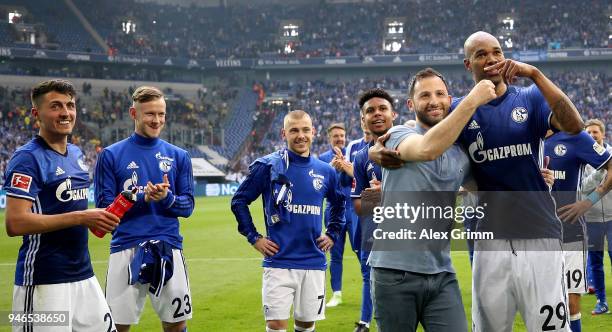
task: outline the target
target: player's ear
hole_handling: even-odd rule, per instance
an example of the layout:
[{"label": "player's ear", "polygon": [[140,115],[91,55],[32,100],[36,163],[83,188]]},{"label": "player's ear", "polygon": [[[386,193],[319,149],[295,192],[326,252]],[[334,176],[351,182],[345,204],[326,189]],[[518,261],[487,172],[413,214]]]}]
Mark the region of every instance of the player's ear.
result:
[{"label": "player's ear", "polygon": [[133,107],[130,107],[129,112],[130,117],[134,120],[136,119],[136,111],[135,107],[131,106]]},{"label": "player's ear", "polygon": [[464,64],[464,65],[466,69],[467,70],[471,72],[471,64],[469,59],[465,59],[463,60]]},{"label": "player's ear", "polygon": [[31,113],[33,117],[37,120],[38,120],[39,112],[37,108],[36,107],[32,107],[34,108],[31,108]]},{"label": "player's ear", "polygon": [[412,111],[413,111],[414,105],[414,103],[412,99],[410,97],[408,100],[407,98],[406,104],[409,110]]},{"label": "player's ear", "polygon": [[313,136],[316,135],[316,130],[314,126],[311,127],[312,134]]},{"label": "player's ear", "polygon": [[282,128],[281,131],[281,137],[284,141],[286,138],[286,133],[284,128]]}]

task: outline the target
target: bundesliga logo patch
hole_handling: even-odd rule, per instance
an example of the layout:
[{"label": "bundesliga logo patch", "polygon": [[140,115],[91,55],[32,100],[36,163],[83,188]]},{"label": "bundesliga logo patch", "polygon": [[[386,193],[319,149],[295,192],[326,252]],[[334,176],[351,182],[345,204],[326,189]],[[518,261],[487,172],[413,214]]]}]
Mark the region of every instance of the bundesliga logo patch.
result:
[{"label": "bundesliga logo patch", "polygon": [[14,173],[11,180],[11,187],[14,188],[29,192],[30,188],[31,185],[32,177],[24,174],[18,173]]},{"label": "bundesliga logo patch", "polygon": [[593,146],[594,151],[599,155],[601,156],[602,155],[606,152],[606,149],[601,145],[596,142],[595,142]]}]

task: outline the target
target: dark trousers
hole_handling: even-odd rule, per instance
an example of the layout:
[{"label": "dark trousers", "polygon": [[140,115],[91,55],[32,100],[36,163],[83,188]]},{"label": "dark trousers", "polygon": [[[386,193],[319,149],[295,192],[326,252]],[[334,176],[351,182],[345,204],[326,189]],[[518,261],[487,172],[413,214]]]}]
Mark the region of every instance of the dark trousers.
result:
[{"label": "dark trousers", "polygon": [[405,332],[416,331],[419,322],[427,332],[467,332],[467,321],[461,297],[461,293],[454,273],[443,272],[436,274],[422,274],[390,269],[372,268],[371,273],[371,288],[374,310],[374,316],[381,332]]}]

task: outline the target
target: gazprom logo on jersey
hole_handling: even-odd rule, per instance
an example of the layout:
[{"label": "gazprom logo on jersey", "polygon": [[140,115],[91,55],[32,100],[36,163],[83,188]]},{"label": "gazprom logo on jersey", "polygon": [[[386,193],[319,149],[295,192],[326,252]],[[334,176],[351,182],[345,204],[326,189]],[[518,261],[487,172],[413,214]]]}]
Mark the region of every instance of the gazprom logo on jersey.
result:
[{"label": "gazprom logo on jersey", "polygon": [[138,177],[136,171],[133,171],[131,178],[127,179],[126,180],[123,185],[123,190],[126,191],[130,191],[134,188],[138,188],[138,192],[144,192],[144,186],[140,186],[136,183],[138,183]]},{"label": "gazprom logo on jersey", "polygon": [[468,152],[472,160],[477,163],[482,163],[486,161],[492,161],[520,156],[531,155],[532,151],[531,145],[528,143],[518,144],[503,146],[484,150],[484,140],[480,131],[478,132],[476,141],[469,145]]},{"label": "gazprom logo on jersey", "polygon": [[[82,190],[86,190],[87,194],[86,198],[88,199],[88,203],[93,203],[95,202],[94,195],[94,189],[92,185],[91,187],[82,189]],[[0,209],[5,209],[6,207],[7,196],[6,195],[6,191],[2,189],[0,189]]]},{"label": "gazprom logo on jersey", "polygon": [[205,195],[208,196],[230,196],[234,195],[240,185],[237,183],[210,183],[206,184]]},{"label": "gazprom logo on jersey", "polygon": [[321,208],[320,206],[312,205],[292,204],[287,205],[287,209],[290,213],[299,214],[321,215]]},{"label": "gazprom logo on jersey", "polygon": [[72,189],[72,182],[70,178],[68,178],[57,187],[56,192],[56,197],[59,201],[64,202],[88,199],[89,189],[90,188]]}]

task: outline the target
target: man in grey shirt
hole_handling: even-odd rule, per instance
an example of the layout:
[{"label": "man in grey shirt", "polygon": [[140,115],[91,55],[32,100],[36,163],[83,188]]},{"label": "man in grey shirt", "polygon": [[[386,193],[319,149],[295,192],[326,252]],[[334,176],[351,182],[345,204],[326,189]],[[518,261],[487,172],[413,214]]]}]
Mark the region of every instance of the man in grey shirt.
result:
[{"label": "man in grey shirt", "polygon": [[[380,222],[374,234],[375,242],[368,261],[372,268],[372,294],[376,320],[381,331],[416,331],[419,322],[426,331],[467,331],[467,323],[458,285],[450,258],[450,240],[433,240],[421,237],[422,231],[450,231],[453,223],[446,220],[422,220],[412,223],[405,220],[394,219]],[[416,113],[417,123],[416,128],[401,126],[393,127],[380,141],[386,140],[386,148],[396,151],[398,158],[404,161],[403,166],[396,169],[383,169],[383,187],[382,208],[387,208],[418,199],[428,199],[454,207],[454,197],[469,172],[469,160],[462,148],[454,143],[477,107],[495,98],[494,84],[487,80],[480,81],[448,117],[451,101],[446,83],[442,75],[429,67],[418,72],[412,80],[409,92],[408,107]],[[384,230],[391,228],[395,231],[398,225],[407,226],[410,232],[415,232],[415,237],[401,240],[380,239]],[[399,247],[391,242],[401,241]]]}]

